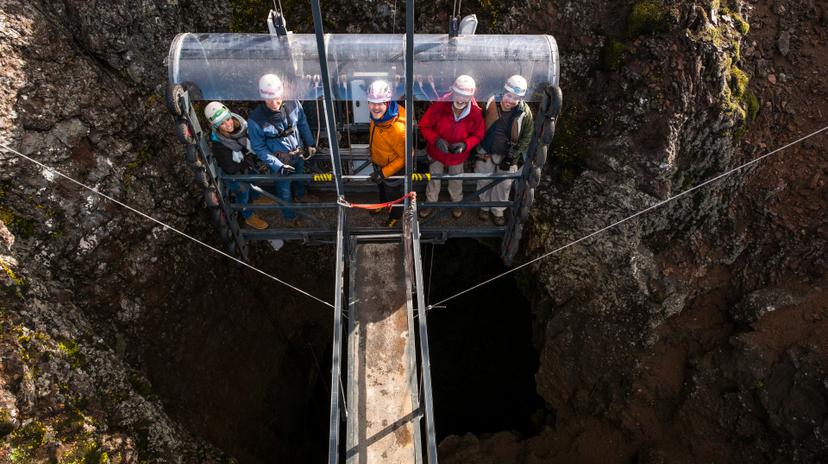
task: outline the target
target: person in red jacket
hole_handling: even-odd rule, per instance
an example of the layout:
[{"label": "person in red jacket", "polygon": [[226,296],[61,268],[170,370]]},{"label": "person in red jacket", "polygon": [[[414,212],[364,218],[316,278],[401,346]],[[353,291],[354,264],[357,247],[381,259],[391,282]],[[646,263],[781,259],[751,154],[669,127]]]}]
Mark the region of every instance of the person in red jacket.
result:
[{"label": "person in red jacket", "polygon": [[[427,142],[426,150],[429,158],[429,170],[431,174],[441,174],[447,171],[450,174],[463,174],[464,164],[472,149],[484,138],[485,126],[481,109],[473,99],[476,88],[475,80],[467,75],[459,75],[451,88],[450,99],[434,102],[427,110],[419,122],[420,131]],[[462,180],[449,180],[448,189],[451,201],[456,203],[462,200]],[[427,202],[437,202],[441,188],[441,180],[433,180],[428,183],[426,194]],[[462,214],[462,209],[456,207],[451,210],[454,217],[459,218]],[[427,209],[420,209],[420,217],[427,217],[431,211]]]}]

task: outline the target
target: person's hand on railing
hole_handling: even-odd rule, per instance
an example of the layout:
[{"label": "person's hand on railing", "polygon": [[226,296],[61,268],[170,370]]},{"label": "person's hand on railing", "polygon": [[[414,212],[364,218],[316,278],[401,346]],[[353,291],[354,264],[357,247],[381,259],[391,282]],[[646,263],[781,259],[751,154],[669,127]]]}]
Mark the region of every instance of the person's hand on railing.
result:
[{"label": "person's hand on railing", "polygon": [[316,154],[317,150],[318,149],[314,146],[306,146],[304,152],[305,150],[305,155],[301,157],[305,160],[309,159]]},{"label": "person's hand on railing", "polygon": [[370,180],[377,184],[379,184],[383,182],[384,178],[384,176],[381,170],[375,170],[377,171],[372,171],[370,174]]}]

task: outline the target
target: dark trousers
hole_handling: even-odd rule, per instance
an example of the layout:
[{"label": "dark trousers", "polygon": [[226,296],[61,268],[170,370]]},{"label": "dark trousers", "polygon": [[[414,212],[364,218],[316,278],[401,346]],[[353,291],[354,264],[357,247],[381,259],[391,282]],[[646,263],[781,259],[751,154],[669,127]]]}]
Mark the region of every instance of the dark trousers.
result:
[{"label": "dark trousers", "polygon": [[[387,180],[378,184],[380,203],[395,200],[403,196],[404,182],[400,179],[391,182],[399,182],[399,185],[389,185]],[[390,218],[398,219],[402,217],[403,207],[395,205],[391,209]]]}]

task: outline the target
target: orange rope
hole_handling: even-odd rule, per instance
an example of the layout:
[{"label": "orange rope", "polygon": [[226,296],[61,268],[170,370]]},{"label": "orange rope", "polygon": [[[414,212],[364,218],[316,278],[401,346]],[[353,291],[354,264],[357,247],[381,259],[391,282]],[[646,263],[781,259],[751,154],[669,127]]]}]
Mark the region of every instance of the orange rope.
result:
[{"label": "orange rope", "polygon": [[360,209],[373,210],[385,208],[389,207],[393,205],[398,204],[402,202],[407,198],[416,199],[416,192],[413,191],[395,200],[390,201],[382,203],[370,204],[363,204],[353,203],[347,202],[344,198],[340,199],[337,203],[343,206],[350,208],[356,208]]}]

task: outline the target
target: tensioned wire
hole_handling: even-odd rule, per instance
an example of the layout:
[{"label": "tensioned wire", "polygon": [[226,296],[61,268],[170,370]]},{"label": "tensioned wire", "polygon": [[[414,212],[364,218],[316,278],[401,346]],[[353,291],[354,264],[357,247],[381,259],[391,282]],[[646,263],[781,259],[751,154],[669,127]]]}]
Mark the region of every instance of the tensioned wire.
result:
[{"label": "tensioned wire", "polygon": [[8,152],[12,153],[64,178],[75,184],[100,196],[143,217],[152,221],[200,245],[226,257],[250,269],[290,288],[331,308],[335,309],[334,305],[319,298],[258,268],[251,265],[200,240],[128,205],[118,200],[80,182],[54,168],[50,167],[43,163],[29,157],[9,147],[4,144],[0,143],[0,147]]},{"label": "tensioned wire", "polygon": [[627,217],[566,244],[538,257],[477,284],[467,289],[457,293],[436,303],[426,306],[429,310],[441,305],[446,302],[503,277],[579,243],[664,205],[672,201],[754,164],[772,155],[810,138],[824,131],[828,130],[828,126],[826,126],[757,158],[736,167],[693,187],[652,205]]},{"label": "tensioned wire", "polygon": [[[644,214],[707,185],[730,175],[801,142],[828,130],[828,126],[824,127],[757,158],[729,170],[717,176],[659,202],[620,220],[520,265],[428,306],[427,309],[431,309],[500,278],[515,272],[536,262]],[[197,243],[236,262],[317,301],[334,309],[333,305],[307,292],[261,270],[210,245],[105,194],[76,180],[54,168],[48,166],[0,143],[0,147],[10,152],[66,179],[135,213],[140,215]]]}]

